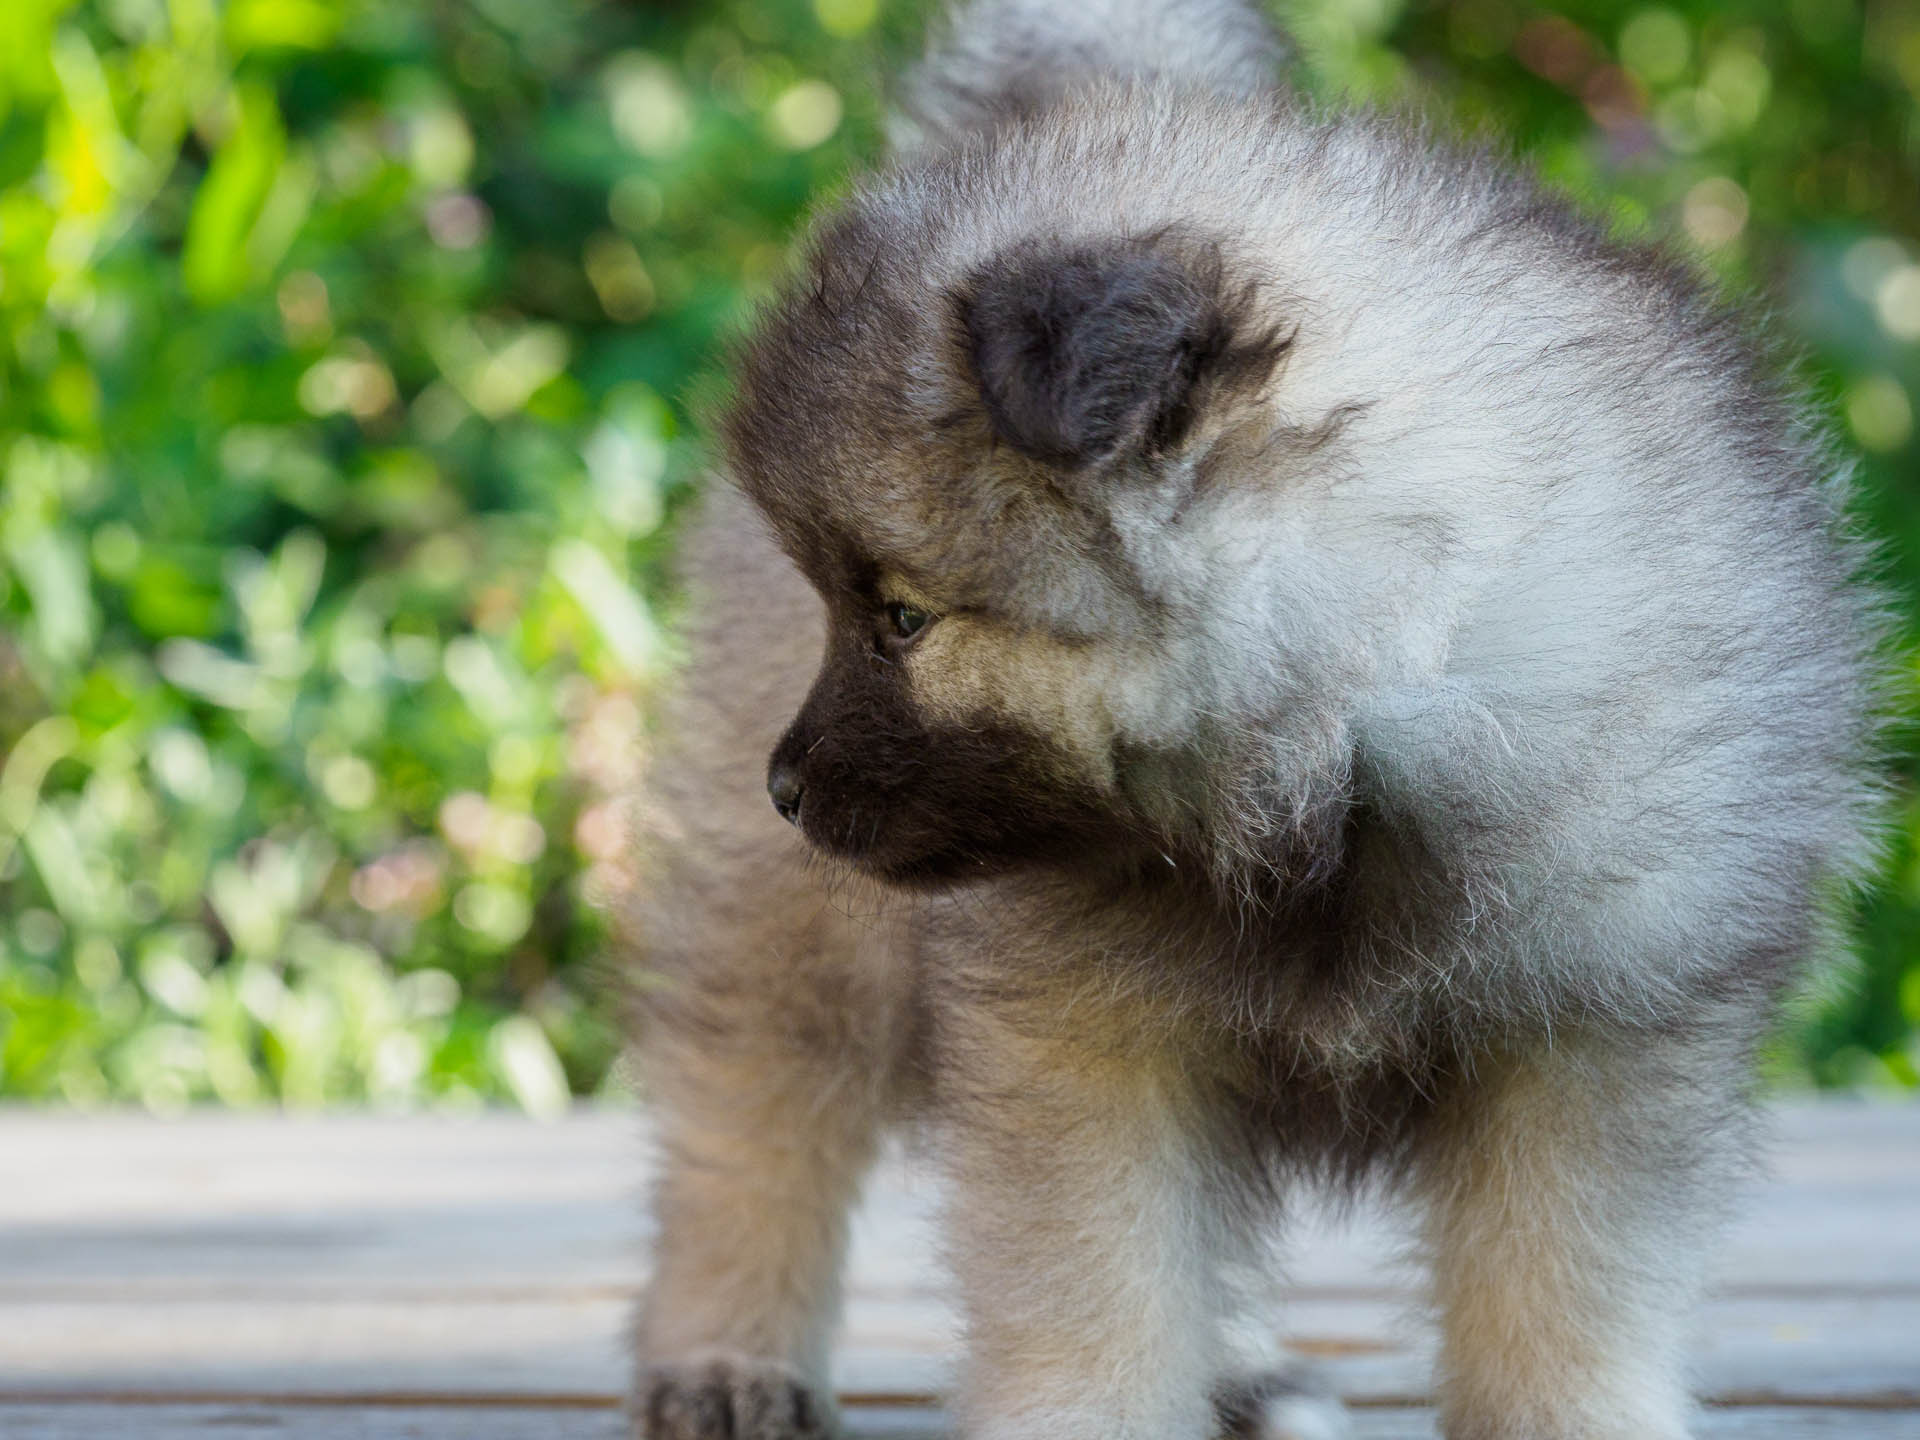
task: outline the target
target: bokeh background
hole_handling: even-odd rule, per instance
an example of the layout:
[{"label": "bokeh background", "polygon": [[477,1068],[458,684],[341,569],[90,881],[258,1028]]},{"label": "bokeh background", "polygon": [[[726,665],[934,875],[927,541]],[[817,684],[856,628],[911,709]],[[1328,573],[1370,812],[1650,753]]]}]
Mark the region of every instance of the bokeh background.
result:
[{"label": "bokeh background", "polygon": [[[0,1096],[94,1103],[515,1103],[541,1114],[619,1085],[618,1038],[596,978],[607,904],[622,886],[619,799],[645,768],[652,701],[673,663],[670,560],[675,514],[702,474],[695,414],[721,338],[768,283],[805,208],[878,153],[885,76],[917,48],[925,19],[917,0],[0,0]],[[1446,128],[1493,132],[1628,233],[1665,233],[1732,289],[1757,293],[1803,350],[1807,373],[1861,463],[1858,508],[1911,630],[1920,593],[1920,102],[1920,0],[1691,0],[1662,4],[1504,0],[1306,0],[1287,9],[1314,93],[1417,105]],[[1810,996],[1775,1049],[1775,1083],[1909,1088],[1920,1082],[1920,814],[1913,802],[1914,726],[1899,721],[1900,829],[1875,892],[1844,905],[1857,965]]]}]

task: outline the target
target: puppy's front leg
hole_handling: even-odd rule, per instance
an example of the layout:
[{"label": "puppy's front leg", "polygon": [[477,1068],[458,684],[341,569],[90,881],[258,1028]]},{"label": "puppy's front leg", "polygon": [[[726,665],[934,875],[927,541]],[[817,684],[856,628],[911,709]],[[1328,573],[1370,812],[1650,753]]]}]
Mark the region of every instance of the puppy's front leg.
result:
[{"label": "puppy's front leg", "polygon": [[1488,1063],[1470,1089],[1450,1101],[1419,1161],[1442,1332],[1439,1385],[1442,1432],[1449,1440],[1683,1440],[1689,1429],[1684,1359],[1689,1313],[1700,1288],[1710,1243],[1745,1151],[1744,1046],[1702,1035],[1602,1039],[1568,1034],[1538,1052]]},{"label": "puppy's front leg", "polygon": [[[652,1208],[659,1227],[654,1274],[638,1316],[634,1414],[638,1440],[820,1440],[838,1429],[828,1377],[828,1344],[838,1308],[849,1212],[885,1122],[900,1100],[901,980],[884,953],[861,958],[839,915],[822,911],[795,943],[780,947],[712,915],[700,929],[715,942],[701,963],[681,960],[649,997],[655,1023],[642,1054],[661,1156]],[[791,915],[772,882],[761,879],[748,917]]]},{"label": "puppy's front leg", "polygon": [[1210,1392],[1220,1354],[1215,1262],[1224,1229],[1209,1192],[1200,1107],[1167,1060],[1034,1034],[1034,1028],[972,1013],[942,1037],[956,1185],[950,1229],[970,1340],[969,1370],[958,1402],[962,1433],[976,1440],[1205,1440],[1216,1428]]}]

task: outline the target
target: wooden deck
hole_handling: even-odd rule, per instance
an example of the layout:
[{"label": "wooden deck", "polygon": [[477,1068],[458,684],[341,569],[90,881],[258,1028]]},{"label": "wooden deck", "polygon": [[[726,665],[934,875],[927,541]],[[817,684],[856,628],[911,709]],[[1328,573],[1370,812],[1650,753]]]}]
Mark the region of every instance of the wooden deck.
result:
[{"label": "wooden deck", "polygon": [[[591,1111],[548,1126],[502,1115],[443,1118],[195,1116],[177,1121],[0,1111],[0,1437],[330,1440],[353,1438],[619,1440],[624,1315],[647,1267],[637,1198],[645,1182],[641,1118]],[[1835,1104],[1783,1108],[1770,1176],[1757,1184],[1720,1261],[1697,1352],[1705,1440],[1920,1437],[1920,1107]],[[932,1182],[897,1162],[878,1177],[862,1216],[838,1380],[858,1435],[934,1437],[944,1431],[937,1396],[954,1348],[952,1316],[931,1253]],[[1324,1363],[1355,1407],[1364,1440],[1432,1437],[1424,1401],[1431,1339],[1408,1303],[1409,1279],[1386,1264],[1394,1231],[1371,1213],[1342,1229],[1318,1222],[1299,1240],[1283,1328]]]}]

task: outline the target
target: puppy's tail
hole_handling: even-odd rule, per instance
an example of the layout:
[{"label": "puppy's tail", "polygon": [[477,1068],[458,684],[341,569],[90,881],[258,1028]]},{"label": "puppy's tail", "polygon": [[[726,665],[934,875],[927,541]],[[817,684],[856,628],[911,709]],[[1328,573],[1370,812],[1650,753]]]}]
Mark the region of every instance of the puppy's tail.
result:
[{"label": "puppy's tail", "polygon": [[926,57],[907,77],[892,127],[895,149],[904,153],[953,144],[1043,108],[1076,87],[1100,76],[1162,77],[1192,88],[1248,97],[1277,89],[1288,46],[1255,0],[957,0],[931,39]]}]

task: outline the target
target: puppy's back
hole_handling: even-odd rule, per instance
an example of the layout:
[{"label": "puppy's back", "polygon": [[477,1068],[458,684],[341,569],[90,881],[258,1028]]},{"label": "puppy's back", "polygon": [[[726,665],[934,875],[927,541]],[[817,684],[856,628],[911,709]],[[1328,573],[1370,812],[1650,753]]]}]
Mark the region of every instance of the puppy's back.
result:
[{"label": "puppy's back", "polygon": [[1258,5],[1236,0],[971,0],[937,21],[925,59],[906,76],[891,130],[896,151],[907,153],[952,143],[1034,115],[1074,89],[1115,78],[1154,79],[1187,89],[1250,99],[1278,87],[1287,44]]}]

